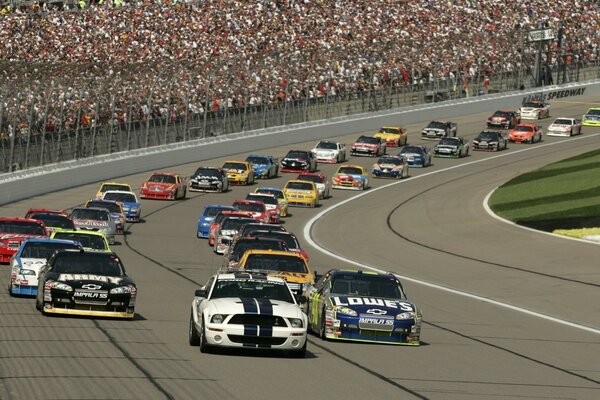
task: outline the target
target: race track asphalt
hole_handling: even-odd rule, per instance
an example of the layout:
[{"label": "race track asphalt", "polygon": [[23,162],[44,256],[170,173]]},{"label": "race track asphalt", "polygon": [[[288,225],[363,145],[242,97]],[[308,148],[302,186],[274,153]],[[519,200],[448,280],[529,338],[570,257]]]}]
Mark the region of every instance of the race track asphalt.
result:
[{"label": "race track asphalt", "polygon": [[[129,233],[114,247],[139,288],[135,321],[41,316],[35,309],[33,298],[10,297],[4,289],[0,294],[0,399],[385,399],[600,399],[600,274],[596,258],[600,250],[597,244],[564,239],[516,227],[492,217],[484,210],[484,199],[496,187],[519,174],[599,147],[600,129],[586,127],[582,136],[570,138],[544,137],[543,143],[516,145],[498,153],[475,152],[463,159],[434,159],[434,166],[412,170],[409,180],[370,179],[372,188],[352,201],[358,192],[338,190],[317,209],[292,208],[284,226],[297,235],[309,253],[311,266],[321,274],[331,268],[361,265],[400,274],[409,297],[423,309],[422,347],[410,347],[324,341],[311,335],[306,359],[293,359],[278,354],[230,351],[204,355],[187,343],[187,327],[193,293],[221,266],[221,257],[212,252],[204,240],[195,237],[197,219],[205,204],[229,204],[259,186],[280,186],[296,175],[288,174],[247,187],[236,187],[224,194],[188,193],[188,199],[175,202],[143,200],[143,222],[129,225]],[[1,207],[1,216],[22,216],[30,207],[67,208],[81,204],[96,193],[98,183],[40,196]],[[579,116],[597,99],[582,97],[573,102],[553,102],[552,116]],[[488,113],[458,117],[459,135],[472,139],[484,126]],[[264,154],[283,156],[290,148],[311,149],[313,142],[263,150]],[[435,144],[421,140],[418,134],[425,123],[408,126],[410,143]],[[117,178],[138,188],[149,173]],[[359,133],[339,132],[338,140],[351,144]],[[199,163],[169,169],[190,176]],[[351,162],[370,167],[375,159],[352,156]],[[1,266],[0,287],[7,288],[8,266]],[[320,170],[330,176],[337,166],[320,164]],[[206,165],[220,165],[225,159],[215,159]],[[227,159],[244,159],[245,153]],[[546,127],[552,118],[539,122]]]}]

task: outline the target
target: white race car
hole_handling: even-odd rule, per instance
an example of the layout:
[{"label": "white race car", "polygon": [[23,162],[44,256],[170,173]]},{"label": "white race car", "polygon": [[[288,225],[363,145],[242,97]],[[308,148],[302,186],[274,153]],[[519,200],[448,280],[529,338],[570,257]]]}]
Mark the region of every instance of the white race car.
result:
[{"label": "white race car", "polygon": [[318,162],[325,163],[337,163],[346,161],[347,157],[346,145],[342,143],[322,140],[311,150]]},{"label": "white race car", "polygon": [[550,108],[548,104],[542,101],[530,101],[524,103],[519,110],[521,119],[536,119],[546,118],[550,116]]},{"label": "white race car", "polygon": [[548,127],[547,132],[547,136],[565,136],[567,137],[581,134],[581,126],[582,128],[581,120],[575,118],[567,117],[561,117],[555,119],[553,123]]},{"label": "white race car", "polygon": [[192,303],[189,327],[189,343],[193,346],[200,346],[201,352],[209,352],[212,347],[229,347],[249,349],[268,349],[288,351],[290,355],[301,358],[305,356],[307,343],[307,316],[296,302],[295,298],[284,280],[258,273],[234,272],[218,274],[210,278],[207,284],[196,292]]}]

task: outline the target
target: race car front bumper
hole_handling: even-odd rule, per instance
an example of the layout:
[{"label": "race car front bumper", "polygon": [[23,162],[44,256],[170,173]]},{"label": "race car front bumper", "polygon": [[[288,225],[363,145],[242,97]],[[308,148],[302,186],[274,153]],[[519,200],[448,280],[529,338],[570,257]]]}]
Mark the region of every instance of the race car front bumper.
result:
[{"label": "race car front bumper", "polygon": [[87,316],[114,318],[133,319],[135,315],[134,308],[129,308],[125,311],[94,310],[90,309],[87,310],[83,309],[57,307],[50,304],[46,304],[42,311],[45,314],[62,314],[66,315]]},{"label": "race car front bumper", "polygon": [[391,344],[416,346],[420,345],[420,337],[421,321],[413,319],[403,320],[390,319],[394,324],[377,324],[362,322],[360,316],[352,316],[340,315],[330,311],[326,311],[325,322],[325,338],[333,340],[346,340],[368,342],[386,343]]},{"label": "race car front bumper", "polygon": [[13,295],[34,296],[36,296],[38,291],[37,286],[12,284],[10,289],[10,293]]}]

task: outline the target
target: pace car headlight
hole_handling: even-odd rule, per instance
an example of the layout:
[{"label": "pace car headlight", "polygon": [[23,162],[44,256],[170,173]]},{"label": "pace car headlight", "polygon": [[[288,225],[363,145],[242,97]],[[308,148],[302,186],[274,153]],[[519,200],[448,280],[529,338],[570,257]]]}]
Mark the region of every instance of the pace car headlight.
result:
[{"label": "pace car headlight", "polygon": [[121,286],[120,287],[116,287],[110,290],[110,294],[124,294],[131,293],[134,291],[132,286]]},{"label": "pace car headlight", "polygon": [[352,316],[356,316],[358,315],[357,312],[352,309],[342,306],[340,306],[335,309],[336,313],[341,314]]},{"label": "pace car headlight", "polygon": [[55,289],[69,292],[73,291],[73,288],[70,286],[64,283],[60,282],[52,282],[50,285],[51,288]]},{"label": "pace car headlight", "polygon": [[396,315],[395,319],[398,320],[403,320],[414,319],[415,317],[415,313],[414,311],[412,312],[407,312],[401,313]]},{"label": "pace car headlight", "polygon": [[34,270],[27,269],[23,269],[18,273],[21,275],[31,275],[35,276],[36,274]]},{"label": "pace car headlight", "polygon": [[292,328],[303,328],[303,323],[302,319],[296,318],[290,318],[289,320]]},{"label": "pace car headlight", "polygon": [[220,324],[221,324],[224,322],[226,315],[220,314],[214,314],[211,319],[211,323]]}]

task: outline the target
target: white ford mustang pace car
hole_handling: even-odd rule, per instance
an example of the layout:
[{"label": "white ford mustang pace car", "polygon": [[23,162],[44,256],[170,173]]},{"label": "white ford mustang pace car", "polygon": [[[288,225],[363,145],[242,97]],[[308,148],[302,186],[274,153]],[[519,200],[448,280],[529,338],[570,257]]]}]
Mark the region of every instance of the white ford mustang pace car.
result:
[{"label": "white ford mustang pace car", "polygon": [[307,316],[301,309],[292,293],[284,280],[259,273],[229,272],[212,276],[204,287],[196,291],[192,304],[189,328],[189,343],[193,346],[200,346],[201,352],[208,352],[215,347],[285,350],[295,357],[304,357],[306,353],[307,337]]}]

